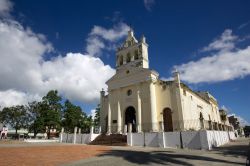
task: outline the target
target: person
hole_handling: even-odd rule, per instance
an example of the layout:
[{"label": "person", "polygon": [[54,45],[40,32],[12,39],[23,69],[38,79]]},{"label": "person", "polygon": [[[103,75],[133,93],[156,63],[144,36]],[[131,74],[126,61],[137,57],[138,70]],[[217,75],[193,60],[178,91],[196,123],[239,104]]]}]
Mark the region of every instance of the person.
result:
[{"label": "person", "polygon": [[1,139],[4,139],[5,138],[6,140],[7,136],[8,128],[4,125],[1,132]]}]

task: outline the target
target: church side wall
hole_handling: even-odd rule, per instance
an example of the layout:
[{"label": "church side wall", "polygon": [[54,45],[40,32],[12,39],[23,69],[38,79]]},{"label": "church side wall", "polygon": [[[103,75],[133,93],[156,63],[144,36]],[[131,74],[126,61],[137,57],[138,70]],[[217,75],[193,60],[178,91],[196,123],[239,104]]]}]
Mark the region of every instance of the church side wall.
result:
[{"label": "church side wall", "polygon": [[216,109],[216,106],[209,103],[205,101],[198,96],[192,93],[188,90],[182,88],[181,91],[182,101],[183,109],[183,113],[185,128],[185,130],[197,130],[201,128],[200,119],[200,112],[202,113],[204,120],[209,121],[209,116],[212,121],[218,122],[220,123],[218,108],[218,106]]}]

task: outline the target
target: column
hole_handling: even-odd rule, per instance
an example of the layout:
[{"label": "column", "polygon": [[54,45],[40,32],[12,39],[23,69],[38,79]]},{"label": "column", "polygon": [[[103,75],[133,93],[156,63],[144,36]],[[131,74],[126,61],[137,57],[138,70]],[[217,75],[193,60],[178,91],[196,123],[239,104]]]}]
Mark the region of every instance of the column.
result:
[{"label": "column", "polygon": [[110,134],[111,132],[111,114],[110,101],[108,104],[108,127],[107,134]]},{"label": "column", "polygon": [[141,122],[141,103],[140,92],[138,88],[137,93],[137,132],[141,132],[142,127],[140,126],[142,125]]},{"label": "column", "polygon": [[118,106],[117,110],[118,108],[117,116],[118,114],[117,121],[117,133],[121,133],[122,129],[121,116],[121,111],[119,99],[117,103]]},{"label": "column", "polygon": [[64,127],[62,127],[60,135],[60,141],[62,144],[63,140],[64,130]]},{"label": "column", "polygon": [[74,145],[76,142],[76,137],[77,131],[77,127],[75,127],[74,130],[73,143]]},{"label": "column", "polygon": [[157,115],[156,104],[156,97],[154,84],[151,82],[150,85],[150,95],[151,111],[151,120],[152,126],[151,130],[154,131],[158,131]]}]

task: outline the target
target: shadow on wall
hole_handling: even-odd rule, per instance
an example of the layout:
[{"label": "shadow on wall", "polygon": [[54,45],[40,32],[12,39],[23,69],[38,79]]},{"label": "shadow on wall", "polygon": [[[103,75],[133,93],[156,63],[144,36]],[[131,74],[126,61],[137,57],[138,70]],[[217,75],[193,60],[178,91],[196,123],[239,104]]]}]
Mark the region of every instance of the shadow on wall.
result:
[{"label": "shadow on wall", "polygon": [[188,166],[192,166],[191,160],[202,161],[206,161],[217,162],[227,164],[243,164],[241,163],[235,162],[231,162],[226,160],[218,159],[210,157],[193,155],[181,154],[176,154],[175,152],[171,151],[154,151],[150,152],[122,150],[113,150],[104,153],[98,156],[103,157],[110,156],[123,158],[125,160],[134,164],[140,164],[144,165],[155,164],[160,164],[164,165],[171,164],[175,164]]}]

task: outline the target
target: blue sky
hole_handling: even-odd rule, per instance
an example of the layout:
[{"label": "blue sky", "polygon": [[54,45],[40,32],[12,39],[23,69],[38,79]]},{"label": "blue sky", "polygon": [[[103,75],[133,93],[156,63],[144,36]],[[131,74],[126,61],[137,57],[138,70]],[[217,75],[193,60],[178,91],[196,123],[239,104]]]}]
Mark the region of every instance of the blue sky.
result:
[{"label": "blue sky", "polygon": [[0,101],[0,105],[20,104],[34,99],[38,99],[50,89],[58,89],[61,94],[79,104],[88,112],[95,107],[98,102],[98,91],[103,87],[105,88],[104,82],[114,74],[115,62],[115,47],[119,45],[126,36],[129,25],[134,29],[136,37],[139,38],[144,34],[149,45],[150,68],[159,72],[162,79],[167,79],[171,77],[171,71],[176,67],[181,73],[181,79],[193,89],[211,92],[218,100],[220,107],[225,107],[230,111],[250,122],[250,116],[249,104],[250,98],[250,47],[250,1],[161,1],[154,0],[118,1],[61,1],[57,0],[53,1],[46,0],[40,1],[25,0],[19,1],[0,0],[0,12],[2,28],[0,32],[0,51],[4,54],[0,55],[2,60],[0,76],[5,79],[0,81]]}]

